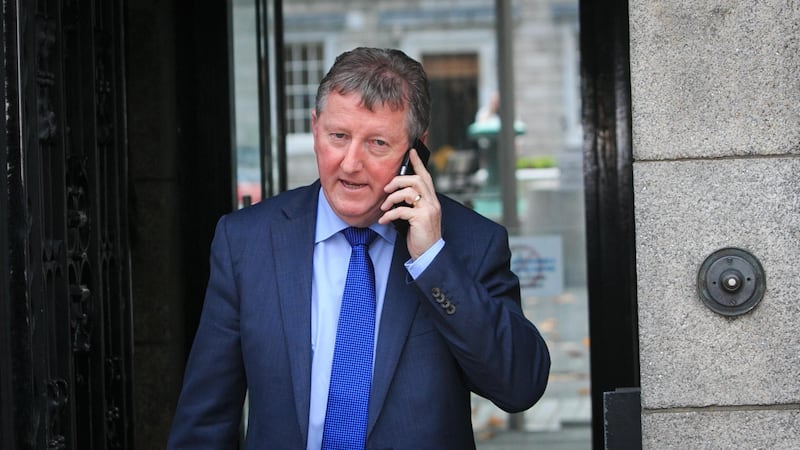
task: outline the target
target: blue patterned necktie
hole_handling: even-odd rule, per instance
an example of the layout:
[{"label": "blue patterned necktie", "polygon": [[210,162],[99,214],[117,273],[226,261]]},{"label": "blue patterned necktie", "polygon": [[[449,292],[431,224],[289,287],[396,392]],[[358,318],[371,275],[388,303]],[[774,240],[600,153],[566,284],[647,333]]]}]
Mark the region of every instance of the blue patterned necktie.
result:
[{"label": "blue patterned necktie", "polygon": [[342,231],[352,247],[338,323],[322,442],[322,450],[345,450],[364,449],[365,445],[370,389],[371,385],[375,318],[375,281],[373,266],[369,256],[368,247],[378,234],[368,228],[359,228],[351,227]]}]

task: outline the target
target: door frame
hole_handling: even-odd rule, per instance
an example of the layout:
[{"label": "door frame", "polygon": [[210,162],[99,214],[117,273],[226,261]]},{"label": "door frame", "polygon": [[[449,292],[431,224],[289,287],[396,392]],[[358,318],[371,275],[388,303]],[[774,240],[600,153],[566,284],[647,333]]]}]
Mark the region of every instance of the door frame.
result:
[{"label": "door frame", "polygon": [[635,242],[631,123],[631,108],[628,0],[580,0],[580,38],[584,139],[583,143],[589,318],[591,348],[590,365],[591,369],[593,436],[594,448],[604,448],[604,393],[620,388],[639,388],[638,313],[636,291]]}]

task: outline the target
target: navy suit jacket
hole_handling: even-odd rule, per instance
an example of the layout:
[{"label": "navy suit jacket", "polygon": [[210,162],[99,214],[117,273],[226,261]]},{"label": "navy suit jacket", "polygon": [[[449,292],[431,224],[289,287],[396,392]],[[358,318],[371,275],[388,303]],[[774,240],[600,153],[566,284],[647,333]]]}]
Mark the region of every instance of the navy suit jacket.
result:
[{"label": "navy suit jacket", "polygon": [[[397,237],[380,326],[369,409],[367,449],[471,449],[475,447],[471,422],[470,390],[485,397],[510,413],[530,408],[544,393],[550,366],[549,352],[537,329],[521,313],[519,280],[509,270],[510,254],[506,229],[441,195],[444,248],[419,278],[413,281],[402,264],[410,257],[404,239]],[[168,445],[169,449],[238,449],[242,407],[246,390],[249,394],[248,428],[245,449],[306,449],[312,362],[310,331],[312,270],[317,200],[320,184],[316,182],[222,217],[218,223],[211,249],[211,269],[202,315],[188,363]]]}]

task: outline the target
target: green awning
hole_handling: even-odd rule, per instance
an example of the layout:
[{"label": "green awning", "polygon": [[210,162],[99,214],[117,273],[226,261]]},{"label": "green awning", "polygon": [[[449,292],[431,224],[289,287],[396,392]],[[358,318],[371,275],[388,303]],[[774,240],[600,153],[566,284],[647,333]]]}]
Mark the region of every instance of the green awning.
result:
[{"label": "green awning", "polygon": [[[499,118],[492,118],[488,120],[479,122],[474,122],[470,124],[467,131],[468,137],[472,138],[487,137],[494,137],[499,133],[501,124]],[[518,120],[514,122],[514,130],[517,135],[523,135],[526,131],[526,127],[524,123]]]}]

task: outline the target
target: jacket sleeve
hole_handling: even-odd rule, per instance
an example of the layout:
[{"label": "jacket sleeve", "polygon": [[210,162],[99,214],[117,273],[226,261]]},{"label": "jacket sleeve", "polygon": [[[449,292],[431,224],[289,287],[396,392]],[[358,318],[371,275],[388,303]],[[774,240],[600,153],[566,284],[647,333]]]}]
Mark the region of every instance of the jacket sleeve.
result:
[{"label": "jacket sleeve", "polygon": [[504,228],[497,226],[486,229],[491,231],[485,239],[455,239],[453,243],[447,237],[445,245],[433,261],[415,281],[427,300],[425,305],[436,312],[432,314],[437,327],[463,371],[471,389],[477,394],[487,398],[507,412],[518,412],[530,408],[544,394],[550,369],[550,356],[546,345],[538,330],[522,313],[519,281],[510,269],[510,252],[507,233]]},{"label": "jacket sleeve", "polygon": [[237,449],[239,444],[239,433],[246,385],[241,353],[239,329],[239,306],[230,247],[227,239],[225,217],[218,222],[211,248],[210,265],[210,276],[200,321],[186,367],[182,390],[180,395],[167,446],[169,450],[186,449]]}]

